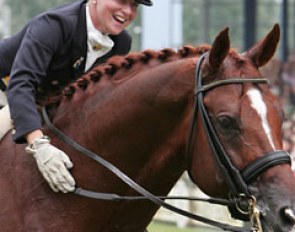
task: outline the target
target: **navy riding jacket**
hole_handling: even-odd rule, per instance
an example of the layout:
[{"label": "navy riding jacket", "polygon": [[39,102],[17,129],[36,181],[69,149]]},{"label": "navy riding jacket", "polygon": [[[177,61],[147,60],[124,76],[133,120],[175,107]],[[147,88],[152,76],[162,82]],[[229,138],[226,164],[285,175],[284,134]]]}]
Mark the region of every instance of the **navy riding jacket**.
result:
[{"label": "navy riding jacket", "polygon": [[[17,34],[1,41],[0,44],[0,77],[11,76],[7,90],[8,101],[10,106],[11,116],[13,120],[15,128],[15,132],[13,136],[15,142],[20,143],[26,142],[24,135],[34,130],[42,128],[41,118],[36,108],[36,97],[41,90],[43,94],[49,91],[59,92],[64,86],[84,73],[86,60],[87,50],[86,4],[86,0],[80,0],[73,3],[66,4],[54,9],[49,10],[34,18]],[[97,59],[95,64],[103,63],[108,58],[114,55],[124,55],[129,52],[131,45],[131,39],[128,32],[124,31],[116,36],[110,36],[114,43],[112,50],[102,57]]]}]

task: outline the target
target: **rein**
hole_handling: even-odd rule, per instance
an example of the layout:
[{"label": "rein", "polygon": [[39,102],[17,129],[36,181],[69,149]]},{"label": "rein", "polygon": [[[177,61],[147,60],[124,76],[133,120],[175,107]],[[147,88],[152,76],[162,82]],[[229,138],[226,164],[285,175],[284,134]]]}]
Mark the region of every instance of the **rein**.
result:
[{"label": "rein", "polygon": [[[82,146],[69,137],[57,128],[52,124],[49,118],[45,106],[42,109],[42,115],[46,124],[51,131],[55,134],[63,141],[78,151],[90,158],[94,160],[106,168],[118,177],[125,183],[144,197],[140,198],[135,196],[132,200],[147,199],[159,206],[167,209],[181,215],[185,216],[194,220],[199,221],[212,226],[220,228],[226,231],[241,232],[253,232],[253,230],[230,225],[212,220],[189,212],[174,206],[163,201],[163,197],[157,196],[151,193],[147,190],[138,184],[116,167],[101,156],[96,154],[88,149]],[[103,200],[129,200],[130,196],[119,196],[115,194],[103,193],[87,190],[80,188],[75,188],[74,194],[90,198],[93,198]],[[209,199],[208,202],[212,201],[216,203],[221,203],[225,205],[229,205],[233,202],[219,200],[215,200]],[[169,199],[169,197],[166,198]]]},{"label": "rein", "polygon": [[206,54],[205,52],[200,58],[196,67],[196,73],[195,102],[191,128],[189,134],[189,138],[186,153],[188,158],[190,154],[193,142],[196,115],[199,110],[203,124],[215,157],[224,175],[231,192],[234,197],[228,200],[214,198],[202,200],[212,203],[231,206],[235,206],[241,214],[248,215],[251,219],[253,228],[242,228],[215,221],[186,211],[169,204],[163,200],[167,199],[194,200],[201,200],[200,198],[174,197],[156,196],[138,184],[111,163],[106,160],[99,155],[82,146],[66,135],[52,124],[49,118],[45,107],[42,108],[42,114],[45,122],[50,130],[66,143],[78,151],[97,162],[109,170],[142,196],[120,196],[115,194],[96,192],[80,188],[76,188],[73,193],[81,196],[103,200],[110,200],[114,201],[127,200],[149,200],[159,206],[192,219],[198,221],[220,228],[226,231],[243,232],[262,232],[259,216],[260,212],[256,206],[256,198],[252,196],[248,190],[247,184],[255,179],[264,171],[272,166],[284,163],[290,163],[290,158],[286,152],[282,151],[275,151],[262,157],[251,163],[242,171],[237,170],[232,164],[221,144],[216,133],[203,103],[203,92],[207,91],[218,86],[228,84],[241,84],[246,82],[257,83],[266,83],[267,79],[234,79],[217,81],[205,86],[202,85],[202,78],[201,66]]}]

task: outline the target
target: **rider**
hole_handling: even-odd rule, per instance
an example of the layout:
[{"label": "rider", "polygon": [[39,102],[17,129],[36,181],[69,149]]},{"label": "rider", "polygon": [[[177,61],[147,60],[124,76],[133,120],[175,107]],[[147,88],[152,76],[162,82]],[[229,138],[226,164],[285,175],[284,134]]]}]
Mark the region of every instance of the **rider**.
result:
[{"label": "rider", "polygon": [[16,143],[27,143],[26,152],[33,155],[36,160],[38,168],[52,189],[56,192],[60,191],[64,193],[74,191],[75,187],[75,181],[68,169],[72,168],[73,165],[67,155],[56,147],[50,144],[50,139],[43,134],[41,120],[36,108],[36,95],[41,93],[45,96],[48,91],[58,92],[68,83],[87,71],[93,66],[103,62],[108,58],[114,55],[123,55],[129,52],[131,45],[131,39],[125,28],[136,18],[138,4],[152,6],[151,0],[79,0],[50,10],[34,18],[17,34],[0,42],[0,77],[2,78],[10,74],[10,78],[7,93],[11,116],[14,125],[13,136]]}]

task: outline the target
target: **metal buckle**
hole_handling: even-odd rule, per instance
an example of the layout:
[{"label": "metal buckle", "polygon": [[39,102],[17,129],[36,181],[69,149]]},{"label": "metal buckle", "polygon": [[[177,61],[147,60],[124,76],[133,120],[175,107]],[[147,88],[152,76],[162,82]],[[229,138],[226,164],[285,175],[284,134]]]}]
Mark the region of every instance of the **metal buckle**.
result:
[{"label": "metal buckle", "polygon": [[260,218],[260,213],[261,213],[258,207],[257,206],[257,202],[256,198],[252,195],[251,196],[252,200],[251,209],[250,219],[252,224],[253,228],[252,228],[254,232],[263,232],[262,229]]},{"label": "metal buckle", "polygon": [[239,194],[234,198],[235,200],[236,209],[242,214],[247,215],[248,215],[252,225],[252,228],[251,228],[253,232],[263,232],[262,229],[260,218],[260,214],[261,212],[259,208],[257,206],[257,201],[255,197],[255,196],[252,195],[248,196],[244,194]]}]

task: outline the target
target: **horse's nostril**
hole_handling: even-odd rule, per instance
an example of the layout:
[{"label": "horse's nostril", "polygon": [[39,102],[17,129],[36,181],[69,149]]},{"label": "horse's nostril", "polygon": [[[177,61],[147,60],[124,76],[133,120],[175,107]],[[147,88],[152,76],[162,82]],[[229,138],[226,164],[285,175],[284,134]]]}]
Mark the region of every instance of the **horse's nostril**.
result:
[{"label": "horse's nostril", "polygon": [[295,224],[295,217],[294,212],[291,208],[287,207],[288,208],[284,208],[282,214],[283,212],[284,217],[288,219],[288,220],[294,224]]}]

